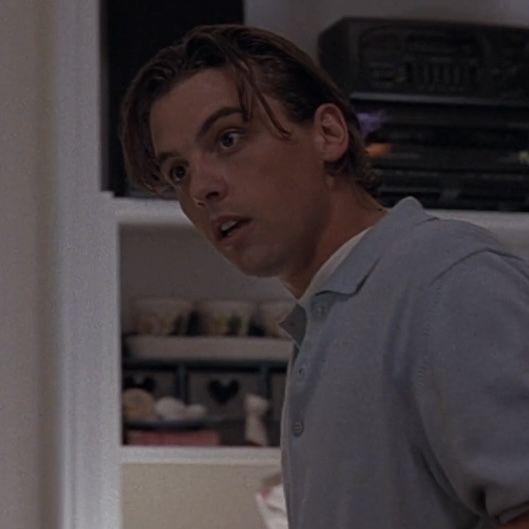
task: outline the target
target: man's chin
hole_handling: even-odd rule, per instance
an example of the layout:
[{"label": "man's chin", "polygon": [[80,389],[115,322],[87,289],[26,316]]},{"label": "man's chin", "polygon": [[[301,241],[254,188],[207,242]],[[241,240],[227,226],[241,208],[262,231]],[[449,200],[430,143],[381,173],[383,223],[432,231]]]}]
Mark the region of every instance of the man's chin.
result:
[{"label": "man's chin", "polygon": [[249,276],[264,278],[276,277],[280,275],[280,271],[278,267],[269,262],[264,259],[236,259],[238,260],[228,258],[229,262],[234,266],[242,273]]}]

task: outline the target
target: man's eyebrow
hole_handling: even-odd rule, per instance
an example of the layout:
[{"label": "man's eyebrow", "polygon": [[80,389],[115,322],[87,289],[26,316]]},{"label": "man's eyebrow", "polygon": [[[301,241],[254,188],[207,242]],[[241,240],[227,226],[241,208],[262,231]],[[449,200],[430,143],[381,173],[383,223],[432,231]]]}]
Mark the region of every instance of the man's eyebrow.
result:
[{"label": "man's eyebrow", "polygon": [[[230,106],[219,108],[206,118],[196,134],[196,139],[200,139],[204,137],[215,123],[218,120],[229,115],[238,114],[243,115],[242,107]],[[177,151],[165,151],[159,153],[156,157],[156,162],[160,169],[167,159],[181,157]]]},{"label": "man's eyebrow", "polygon": [[199,139],[205,136],[218,119],[234,114],[238,114],[243,115],[242,107],[229,106],[219,108],[219,109],[214,112],[204,121],[197,134],[195,138]]}]

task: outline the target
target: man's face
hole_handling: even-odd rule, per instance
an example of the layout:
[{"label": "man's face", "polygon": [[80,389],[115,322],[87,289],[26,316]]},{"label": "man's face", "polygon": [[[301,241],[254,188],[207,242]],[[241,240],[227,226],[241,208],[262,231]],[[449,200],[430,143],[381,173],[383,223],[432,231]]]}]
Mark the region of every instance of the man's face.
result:
[{"label": "man's face", "polygon": [[279,122],[292,134],[288,139],[282,138],[259,105],[255,104],[252,120],[244,122],[234,82],[224,69],[210,69],[196,74],[179,84],[152,105],[150,119],[153,146],[163,174],[178,183],[177,194],[183,210],[192,222],[223,255],[243,272],[259,276],[275,276],[290,281],[316,265],[326,229],[330,221],[329,193],[319,139],[312,123],[300,125],[289,121],[279,101],[266,98]]}]

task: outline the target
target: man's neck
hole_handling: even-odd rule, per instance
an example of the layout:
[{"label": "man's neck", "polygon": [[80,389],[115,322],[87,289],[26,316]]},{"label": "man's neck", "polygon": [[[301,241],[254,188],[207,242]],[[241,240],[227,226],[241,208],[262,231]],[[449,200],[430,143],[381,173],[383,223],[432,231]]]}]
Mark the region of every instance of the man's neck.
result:
[{"label": "man's neck", "polygon": [[387,212],[378,202],[366,193],[357,191],[349,195],[341,194],[336,203],[326,230],[322,235],[311,264],[298,273],[292,273],[287,277],[280,277],[281,282],[297,300],[302,296],[314,276],[329,258],[344,244],[353,237],[377,223]]}]

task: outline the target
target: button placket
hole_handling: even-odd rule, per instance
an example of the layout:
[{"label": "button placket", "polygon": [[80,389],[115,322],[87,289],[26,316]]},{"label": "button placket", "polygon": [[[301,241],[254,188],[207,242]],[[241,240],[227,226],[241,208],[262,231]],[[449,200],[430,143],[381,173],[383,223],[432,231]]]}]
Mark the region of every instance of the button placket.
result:
[{"label": "button placket", "polygon": [[301,349],[300,350],[293,367],[293,372],[294,378],[297,382],[301,382],[305,379],[308,366],[308,359],[310,354],[311,348],[311,344],[310,339],[306,338]]},{"label": "button placket", "polygon": [[328,311],[328,304],[322,301],[315,301],[312,306],[312,310],[311,311],[313,316],[316,320],[320,320],[322,319],[327,315]]},{"label": "button placket", "polygon": [[303,421],[299,420],[295,420],[293,424],[293,432],[294,436],[298,437],[301,436],[304,430],[304,426]]},{"label": "button placket", "polygon": [[305,376],[306,372],[306,366],[305,361],[298,366],[296,368],[296,377],[298,380],[302,380]]}]

